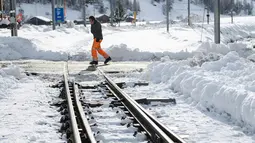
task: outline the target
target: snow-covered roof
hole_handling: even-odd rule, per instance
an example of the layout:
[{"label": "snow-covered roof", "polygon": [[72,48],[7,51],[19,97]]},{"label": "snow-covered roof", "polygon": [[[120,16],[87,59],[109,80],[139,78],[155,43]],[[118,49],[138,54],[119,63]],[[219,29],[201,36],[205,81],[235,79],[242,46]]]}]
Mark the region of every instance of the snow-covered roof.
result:
[{"label": "snow-covered roof", "polygon": [[[134,16],[127,16],[127,18],[131,18],[134,19]],[[137,15],[136,18],[137,19],[138,19]]]},{"label": "snow-covered roof", "polygon": [[95,18],[100,17],[104,15],[109,16],[106,14],[99,14],[94,16],[97,17]]},{"label": "snow-covered roof", "polygon": [[7,19],[2,19],[4,20],[0,20],[0,25],[4,24],[9,25],[10,23],[11,22]]},{"label": "snow-covered roof", "polygon": [[[52,21],[51,20],[45,17],[41,16],[33,16],[44,21],[48,22]],[[32,18],[33,18],[33,17],[32,16]]]}]

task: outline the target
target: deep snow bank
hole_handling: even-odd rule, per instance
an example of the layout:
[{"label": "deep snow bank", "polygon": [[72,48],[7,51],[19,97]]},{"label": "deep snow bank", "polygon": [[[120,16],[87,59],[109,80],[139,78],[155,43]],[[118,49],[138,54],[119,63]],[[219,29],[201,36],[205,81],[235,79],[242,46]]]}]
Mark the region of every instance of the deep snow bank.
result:
[{"label": "deep snow bank", "polygon": [[[189,101],[193,101],[200,107],[211,110],[215,110],[221,113],[226,113],[243,125],[253,126],[252,127],[255,131],[255,92],[255,83],[254,85],[255,75],[254,73],[255,67],[254,63],[240,56],[243,53],[239,51],[230,51],[226,46],[224,50],[220,51],[226,54],[211,53],[213,58],[207,58],[209,60],[204,60],[205,58],[200,58],[202,61],[199,67],[199,64],[191,66],[195,58],[182,61],[171,61],[164,57],[160,62],[155,62],[148,66],[148,71],[142,77],[150,80],[155,83],[167,83],[171,89],[182,94],[183,97]],[[210,54],[205,52],[207,56]],[[205,51],[209,49],[202,49]]]},{"label": "deep snow bank", "polygon": [[[105,51],[112,57],[113,61],[152,61],[150,60],[156,61],[163,57],[167,56],[171,59],[176,60],[185,60],[194,56],[199,55],[206,55],[206,53],[219,53],[224,55],[231,51],[236,51],[243,57],[248,57],[255,60],[254,52],[244,44],[238,43],[240,44],[227,44],[229,45],[221,44],[217,44],[206,42],[200,45],[196,51],[190,52],[185,51],[175,52],[152,52],[140,51],[140,49],[135,49],[125,44],[115,45],[110,46],[109,48],[105,48]],[[72,49],[65,52],[56,52],[57,48],[52,48],[50,52],[47,48],[43,49],[40,47],[43,45],[34,44],[39,42],[37,41],[31,40],[18,37],[0,37],[0,60],[7,60],[28,59],[32,59],[55,60],[67,60],[68,57],[70,61],[71,60],[79,60],[77,61],[90,60],[91,56],[90,48],[86,48],[85,50],[79,49],[79,47],[75,47]],[[103,61],[103,57],[99,55],[99,59]],[[77,49],[75,53],[74,49]]]},{"label": "deep snow bank", "polygon": [[9,65],[9,66],[1,68],[0,66],[0,99],[6,97],[4,96],[8,95],[7,90],[5,89],[9,89],[16,88],[17,87],[17,83],[19,83],[19,80],[17,80],[21,78],[25,75],[22,74],[22,69],[21,69],[18,67],[14,65]]},{"label": "deep snow bank", "polygon": [[36,45],[31,42],[30,40],[18,37],[0,37],[0,60],[8,60],[27,59],[37,59],[54,60],[58,59],[60,60],[64,60],[68,57],[66,55],[58,52],[45,51],[38,49]]}]

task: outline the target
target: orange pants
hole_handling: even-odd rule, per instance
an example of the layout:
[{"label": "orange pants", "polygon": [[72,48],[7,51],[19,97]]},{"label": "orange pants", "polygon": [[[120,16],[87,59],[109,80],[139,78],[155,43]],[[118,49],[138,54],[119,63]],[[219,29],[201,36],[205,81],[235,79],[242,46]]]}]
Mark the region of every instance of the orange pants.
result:
[{"label": "orange pants", "polygon": [[93,59],[94,61],[98,61],[98,59],[97,52],[105,58],[108,58],[110,56],[103,50],[102,49],[100,43],[103,41],[101,40],[98,42],[96,42],[96,38],[94,38],[94,39],[91,52],[92,54]]}]

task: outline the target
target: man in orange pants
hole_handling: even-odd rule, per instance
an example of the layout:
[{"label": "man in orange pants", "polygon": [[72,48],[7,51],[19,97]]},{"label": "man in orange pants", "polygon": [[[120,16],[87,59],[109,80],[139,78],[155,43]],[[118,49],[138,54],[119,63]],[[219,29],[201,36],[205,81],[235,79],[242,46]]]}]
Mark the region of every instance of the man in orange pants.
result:
[{"label": "man in orange pants", "polygon": [[90,62],[90,64],[98,65],[98,59],[97,52],[105,58],[104,64],[107,64],[111,59],[111,58],[103,49],[102,51],[101,45],[100,45],[103,39],[102,31],[101,26],[101,24],[96,20],[94,16],[90,16],[89,18],[91,25],[91,32],[93,35],[94,39],[91,52],[92,52],[92,55],[93,61]]}]

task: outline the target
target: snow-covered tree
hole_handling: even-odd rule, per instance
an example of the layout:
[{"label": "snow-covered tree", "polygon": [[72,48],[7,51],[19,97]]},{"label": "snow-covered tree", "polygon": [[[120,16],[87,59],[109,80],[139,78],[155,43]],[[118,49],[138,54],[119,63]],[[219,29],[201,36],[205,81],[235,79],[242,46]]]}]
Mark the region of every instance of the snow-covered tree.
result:
[{"label": "snow-covered tree", "polygon": [[[169,0],[169,6],[168,4],[169,9],[169,13],[172,9],[172,5],[173,7],[174,0]],[[167,9],[166,4],[165,2],[162,6],[162,11],[165,16],[166,14],[166,9],[167,11],[166,7]]]}]

